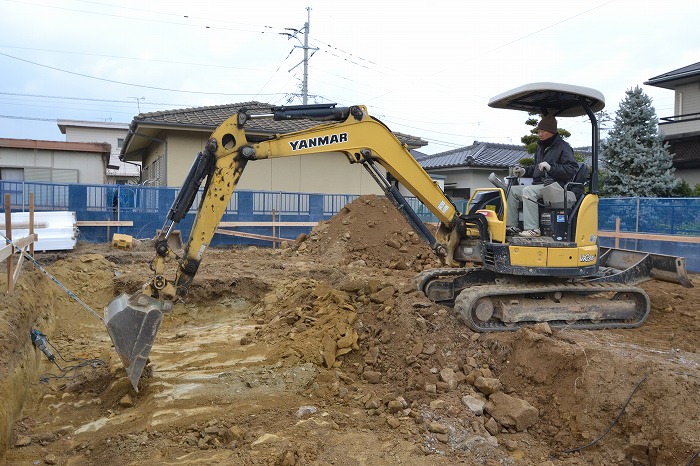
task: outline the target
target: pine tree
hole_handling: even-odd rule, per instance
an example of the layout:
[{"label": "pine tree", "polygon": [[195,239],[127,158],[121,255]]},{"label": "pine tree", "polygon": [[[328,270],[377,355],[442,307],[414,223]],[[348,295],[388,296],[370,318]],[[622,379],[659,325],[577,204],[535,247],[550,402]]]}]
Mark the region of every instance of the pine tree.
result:
[{"label": "pine tree", "polygon": [[674,169],[672,165],[672,157],[658,132],[658,119],[650,98],[637,86],[627,91],[616,114],[613,127],[602,147],[602,153],[605,163],[604,183],[600,193],[605,196],[669,197],[681,181],[674,176]]},{"label": "pine tree", "polygon": [[[527,135],[521,137],[521,142],[526,146],[526,150],[531,154],[535,153],[539,139],[537,135],[537,126],[542,117],[541,115],[533,112],[529,112],[525,124],[533,127]],[[558,130],[559,135],[564,139],[566,139],[571,136],[571,133],[565,129],[559,127]],[[560,120],[557,124],[561,124]]]}]

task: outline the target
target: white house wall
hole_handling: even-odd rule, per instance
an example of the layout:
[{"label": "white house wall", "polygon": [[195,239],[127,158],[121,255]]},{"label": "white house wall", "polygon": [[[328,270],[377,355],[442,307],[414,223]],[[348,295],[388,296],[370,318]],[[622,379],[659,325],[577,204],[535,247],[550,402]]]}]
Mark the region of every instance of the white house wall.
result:
[{"label": "white house wall", "polygon": [[76,151],[58,151],[46,149],[0,148],[0,166],[11,168],[11,167],[37,169],[46,169],[47,178],[33,181],[52,181],[61,182],[67,180],[55,180],[50,178],[50,170],[76,170],[78,174],[77,182],[87,184],[105,184],[104,164],[101,153],[91,153]]},{"label": "white house wall", "polygon": [[79,126],[80,122],[76,122],[74,127],[73,124],[64,123],[65,127],[66,142],[110,143],[111,151],[109,165],[118,166],[117,170],[111,169],[107,169],[107,175],[114,178],[127,177],[138,177],[140,173],[139,167],[131,163],[122,162],[119,158],[120,151],[119,140],[125,140],[127,133],[128,125],[124,124],[119,127],[105,127],[96,122],[94,127],[86,126],[93,122],[84,122],[85,126]]}]

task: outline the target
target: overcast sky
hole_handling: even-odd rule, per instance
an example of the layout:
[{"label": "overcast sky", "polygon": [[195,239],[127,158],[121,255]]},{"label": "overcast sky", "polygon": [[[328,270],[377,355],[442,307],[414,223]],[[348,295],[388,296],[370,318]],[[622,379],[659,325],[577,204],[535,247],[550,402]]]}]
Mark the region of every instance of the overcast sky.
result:
[{"label": "overcast sky", "polygon": [[[0,0],[0,137],[64,140],[56,124],[57,119],[130,122],[137,113],[256,100],[280,105],[300,104],[303,33],[292,39],[282,34],[302,30],[310,7],[310,46],[319,49],[309,53],[309,103],[363,104],[393,130],[417,136],[430,142],[422,151],[433,154],[481,141],[520,144],[520,137],[527,133],[526,113],[488,108],[489,98],[525,83],[547,81],[575,84],[598,89],[606,96],[606,110],[614,114],[626,90],[638,85],[652,98],[658,117],[673,115],[673,91],[642,85],[649,78],[700,61],[700,1],[592,0],[387,1],[375,0],[138,1],[124,0]],[[585,118],[562,119],[559,124],[571,132],[574,147],[590,143],[590,129]]]}]

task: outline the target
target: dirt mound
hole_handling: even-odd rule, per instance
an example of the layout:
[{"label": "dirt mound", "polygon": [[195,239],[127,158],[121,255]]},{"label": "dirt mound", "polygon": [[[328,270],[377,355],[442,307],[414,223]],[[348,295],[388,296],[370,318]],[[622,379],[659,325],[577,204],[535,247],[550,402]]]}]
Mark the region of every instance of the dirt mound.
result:
[{"label": "dirt mound", "polygon": [[313,229],[309,236],[308,241],[300,246],[299,251],[309,253],[325,262],[345,265],[358,262],[375,267],[385,267],[397,270],[406,270],[419,271],[425,268],[437,266],[438,262],[430,248],[412,228],[404,217],[385,196],[367,195],[355,199],[329,220],[321,223]]}]

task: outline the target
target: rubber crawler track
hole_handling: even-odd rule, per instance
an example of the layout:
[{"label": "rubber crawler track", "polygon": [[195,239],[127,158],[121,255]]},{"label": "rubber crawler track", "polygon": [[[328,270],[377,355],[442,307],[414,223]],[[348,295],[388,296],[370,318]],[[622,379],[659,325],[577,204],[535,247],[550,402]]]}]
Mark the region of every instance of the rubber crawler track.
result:
[{"label": "rubber crawler track", "polygon": [[552,320],[547,322],[551,327],[577,329],[630,328],[639,327],[646,319],[650,311],[650,303],[649,298],[645,291],[640,288],[623,284],[610,283],[552,284],[534,283],[526,285],[497,285],[489,284],[473,286],[463,290],[455,300],[455,310],[470,328],[477,332],[508,331],[514,331],[525,325],[533,324],[538,322],[526,321],[516,322],[507,324],[497,319],[492,318],[485,322],[478,319],[475,314],[477,301],[483,298],[487,298],[492,300],[500,298],[539,298],[544,305],[547,301],[542,296],[558,292],[563,296],[571,296],[582,297],[585,304],[585,296],[608,294],[612,295],[611,301],[623,297],[632,299],[635,304],[635,318],[626,320],[613,318],[600,321],[593,321],[589,319],[578,320],[574,312],[570,320]]}]

